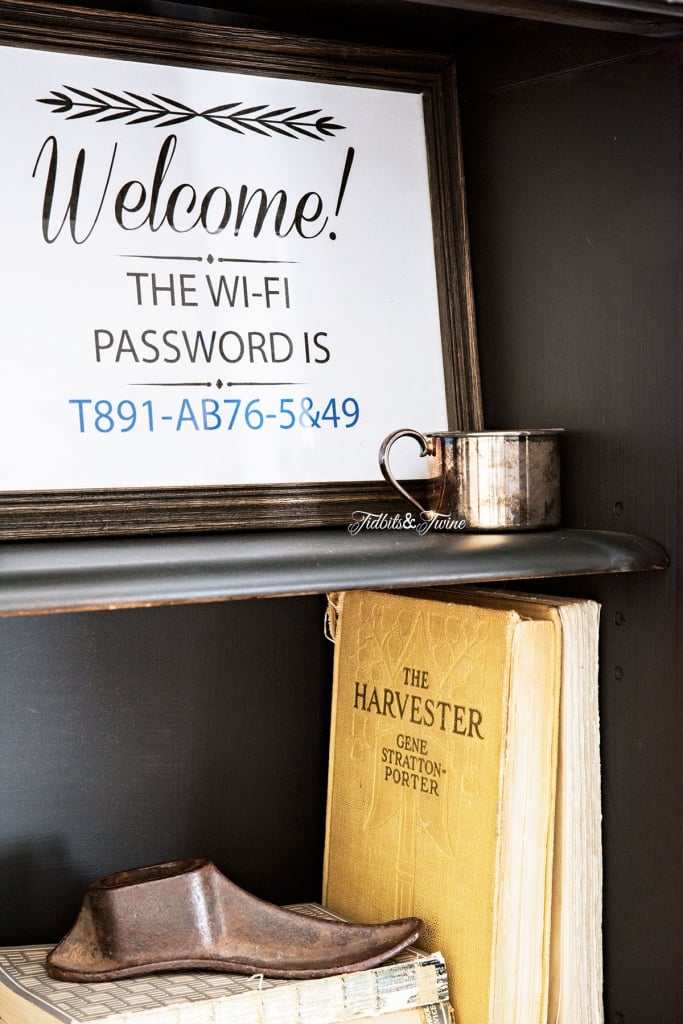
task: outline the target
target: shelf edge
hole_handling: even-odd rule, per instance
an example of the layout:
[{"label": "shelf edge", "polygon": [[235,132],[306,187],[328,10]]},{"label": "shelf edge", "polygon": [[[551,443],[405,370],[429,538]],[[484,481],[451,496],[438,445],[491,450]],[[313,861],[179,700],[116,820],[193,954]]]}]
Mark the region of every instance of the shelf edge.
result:
[{"label": "shelf edge", "polygon": [[272,596],[295,596],[337,590],[495,582],[509,580],[664,569],[669,556],[657,541],[636,535],[584,530],[558,530],[538,533],[419,536],[399,532],[351,536],[347,530],[322,529],[83,541],[12,543],[0,546],[0,616],[80,611]]}]

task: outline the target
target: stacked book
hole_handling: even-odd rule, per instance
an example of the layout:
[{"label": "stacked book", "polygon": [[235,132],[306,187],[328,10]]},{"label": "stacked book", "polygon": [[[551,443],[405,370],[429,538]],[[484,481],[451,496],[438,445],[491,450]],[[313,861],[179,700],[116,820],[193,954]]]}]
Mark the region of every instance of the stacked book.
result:
[{"label": "stacked book", "polygon": [[[64,982],[51,979],[44,968],[49,945],[26,945],[0,948],[0,1024],[212,1024],[373,1024],[453,1024],[445,962],[440,954],[430,955],[411,947],[381,967],[316,979],[288,980],[205,971],[180,971],[109,982],[91,983]],[[326,914],[317,904],[302,904],[290,908],[307,914]]]}]

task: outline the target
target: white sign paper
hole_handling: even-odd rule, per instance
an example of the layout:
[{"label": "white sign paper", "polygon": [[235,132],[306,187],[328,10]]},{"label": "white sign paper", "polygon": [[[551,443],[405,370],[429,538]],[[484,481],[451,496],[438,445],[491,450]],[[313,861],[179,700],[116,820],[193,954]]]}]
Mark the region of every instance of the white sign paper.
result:
[{"label": "white sign paper", "polygon": [[[386,434],[405,425],[431,431],[448,429],[425,146],[414,145],[424,134],[421,96],[415,94],[9,48],[0,48],[0,75],[6,100],[0,196],[2,229],[1,456],[0,488],[4,491],[378,480],[377,450]],[[391,459],[399,477],[426,475],[415,445]]]}]

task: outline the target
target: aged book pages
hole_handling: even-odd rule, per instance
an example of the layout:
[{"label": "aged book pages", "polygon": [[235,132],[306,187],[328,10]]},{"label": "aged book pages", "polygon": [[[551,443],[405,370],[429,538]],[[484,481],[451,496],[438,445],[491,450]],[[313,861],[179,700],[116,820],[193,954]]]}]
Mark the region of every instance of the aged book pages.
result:
[{"label": "aged book pages", "polygon": [[[350,593],[333,596],[337,618],[332,732],[323,900],[336,910],[366,920],[415,912],[428,922],[424,943],[445,953],[457,1024],[544,1024],[557,1018],[549,1017],[552,902],[563,636],[558,614],[525,599],[515,608],[515,595],[492,597],[466,590],[455,593]],[[593,1024],[599,1017],[559,1017],[566,1024]],[[597,634],[597,616],[586,628]]]},{"label": "aged book pages", "polygon": [[603,1021],[602,892],[602,832],[598,672],[599,606],[593,601],[529,597],[523,609],[529,614],[555,618],[562,641],[560,732],[553,888],[549,1024],[573,1024],[578,1021],[599,1024]]},{"label": "aged book pages", "polygon": [[[378,1021],[382,1024],[454,1024],[455,1020],[452,1008],[449,1002],[444,1001],[412,1008],[384,1013],[380,1015],[366,1016],[350,1020],[346,1024],[371,1024]],[[196,1024],[210,1024],[210,1017],[204,1016],[195,1017]],[[0,1024],[10,1024],[4,1017],[0,1017]],[[124,1022],[125,1018],[121,1017],[118,1021]]]},{"label": "aged book pages", "polygon": [[598,687],[600,605],[590,600],[488,591],[468,591],[469,598],[500,607],[514,606],[528,617],[550,620],[555,625],[561,681],[557,790],[552,871],[551,950],[548,1024],[599,1024],[603,1021],[602,894],[603,873],[602,862],[599,692]]}]

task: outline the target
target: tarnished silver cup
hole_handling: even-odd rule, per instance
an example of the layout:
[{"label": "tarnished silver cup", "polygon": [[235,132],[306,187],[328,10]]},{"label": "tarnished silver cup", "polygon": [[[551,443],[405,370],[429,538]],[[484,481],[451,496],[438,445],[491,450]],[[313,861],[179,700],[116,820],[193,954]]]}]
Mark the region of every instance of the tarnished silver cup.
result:
[{"label": "tarnished silver cup", "polygon": [[[503,531],[545,529],[557,526],[560,521],[560,463],[559,440],[563,430],[559,428],[468,432],[438,432],[425,434],[410,428],[402,428],[389,435],[382,443],[379,453],[379,464],[385,479],[426,518],[442,515],[463,522],[463,529],[479,531]],[[394,477],[389,464],[390,448],[401,437],[411,437],[419,443],[422,456],[428,459],[427,503],[423,505]]]}]

